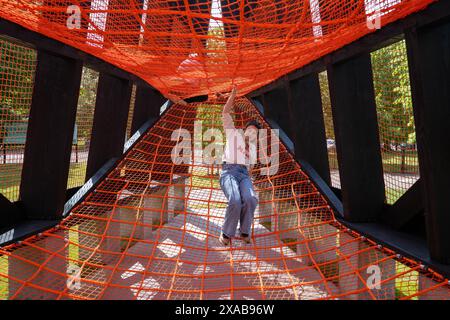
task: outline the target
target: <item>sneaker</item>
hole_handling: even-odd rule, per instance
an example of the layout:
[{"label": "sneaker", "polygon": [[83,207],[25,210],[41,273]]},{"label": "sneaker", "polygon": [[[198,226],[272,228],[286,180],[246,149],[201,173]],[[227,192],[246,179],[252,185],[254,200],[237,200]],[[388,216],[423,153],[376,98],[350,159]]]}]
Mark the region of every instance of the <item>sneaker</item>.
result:
[{"label": "sneaker", "polygon": [[250,244],[251,242],[251,237],[249,235],[245,234],[241,234],[242,239],[245,243]]},{"label": "sneaker", "polygon": [[219,241],[222,245],[227,246],[230,244],[230,238],[229,238],[222,233],[221,234],[219,238]]}]

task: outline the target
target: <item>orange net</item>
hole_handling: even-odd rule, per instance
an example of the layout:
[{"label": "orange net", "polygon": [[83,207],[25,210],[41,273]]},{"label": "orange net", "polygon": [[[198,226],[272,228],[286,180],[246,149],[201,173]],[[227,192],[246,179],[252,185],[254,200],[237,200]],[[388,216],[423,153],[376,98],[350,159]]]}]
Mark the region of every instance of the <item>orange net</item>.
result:
[{"label": "orange net", "polygon": [[[280,145],[278,153],[272,147],[269,153],[280,156],[278,171],[273,175],[261,175],[262,159],[251,171],[259,201],[252,230],[252,244],[246,244],[239,238],[232,239],[231,246],[223,247],[218,241],[227,202],[219,185],[219,166],[204,163],[195,153],[189,153],[189,163],[175,164],[171,158],[171,152],[178,140],[171,137],[175,129],[182,128],[193,134],[193,142],[205,147],[194,127],[195,120],[202,121],[203,130],[214,128],[220,129],[222,105],[208,104],[192,104],[188,106],[173,105],[162,117],[135,145],[99,185],[56,227],[16,244],[0,249],[0,295],[10,299],[418,299],[450,299],[450,290],[447,280],[435,272],[369,240],[339,223],[325,200],[284,146]],[[234,117],[239,128],[251,119],[257,119],[268,129],[267,124],[248,100],[241,99],[236,102]]]},{"label": "orange net", "polygon": [[34,73],[36,66],[36,51],[30,48],[0,38],[0,193],[11,201],[17,201],[19,197],[19,189],[21,176],[29,117],[34,81]]},{"label": "orange net", "polygon": [[158,1],[140,0],[43,0],[0,0],[0,17],[4,18],[101,58],[144,79],[167,97],[187,97],[229,90],[231,83],[238,85],[240,94],[245,94],[281,76],[345,45],[383,26],[424,8],[434,0],[218,0],[162,0]]},{"label": "orange net", "polygon": [[96,93],[99,74],[91,69],[84,67],[82,73],[77,109],[75,127],[72,142],[72,149],[70,161],[70,167],[67,187],[68,189],[78,187],[84,184],[86,180],[86,174],[87,162],[89,154],[89,148],[91,137],[95,106]]},{"label": "orange net", "polygon": [[319,73],[319,79],[321,95],[322,109],[323,113],[327,148],[330,172],[331,186],[339,189],[341,188],[338,162],[335,136],[331,103],[328,80],[328,75],[326,71]]},{"label": "orange net", "polygon": [[390,204],[394,203],[420,178],[418,155],[410,85],[405,41],[401,41],[371,53],[373,71],[381,149],[383,163],[384,177],[386,192],[386,202]]}]

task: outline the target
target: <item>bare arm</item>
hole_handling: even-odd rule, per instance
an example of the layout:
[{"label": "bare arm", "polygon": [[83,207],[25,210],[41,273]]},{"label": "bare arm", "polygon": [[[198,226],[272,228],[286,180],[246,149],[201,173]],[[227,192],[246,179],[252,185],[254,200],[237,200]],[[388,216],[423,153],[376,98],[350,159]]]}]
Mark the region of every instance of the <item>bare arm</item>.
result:
[{"label": "bare arm", "polygon": [[230,113],[234,105],[234,103],[235,97],[237,92],[236,87],[234,87],[223,109],[222,116],[223,126],[225,130],[228,129],[235,129],[234,122],[232,118]]}]

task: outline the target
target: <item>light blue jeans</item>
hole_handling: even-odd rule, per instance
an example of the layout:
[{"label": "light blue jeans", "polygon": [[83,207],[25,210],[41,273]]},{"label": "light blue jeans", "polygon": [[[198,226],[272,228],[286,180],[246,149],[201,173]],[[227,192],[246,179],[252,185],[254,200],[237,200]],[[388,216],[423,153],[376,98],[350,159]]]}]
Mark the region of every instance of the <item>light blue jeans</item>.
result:
[{"label": "light blue jeans", "polygon": [[253,187],[252,181],[250,177],[246,166],[237,164],[223,164],[220,180],[220,186],[228,201],[228,205],[226,210],[224,222],[222,229],[223,234],[231,238],[235,236],[238,223],[240,221],[240,232],[249,235],[251,234],[251,229],[255,211],[258,201],[258,199]]}]

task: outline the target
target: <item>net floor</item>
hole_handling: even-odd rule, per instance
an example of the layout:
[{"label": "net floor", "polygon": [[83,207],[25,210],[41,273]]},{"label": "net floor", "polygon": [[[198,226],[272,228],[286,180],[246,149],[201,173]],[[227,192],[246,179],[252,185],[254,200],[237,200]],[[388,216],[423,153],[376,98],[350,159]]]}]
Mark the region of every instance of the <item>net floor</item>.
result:
[{"label": "net floor", "polygon": [[[0,298],[5,299],[303,299],[450,299],[450,291],[447,279],[430,269],[424,269],[419,262],[405,258],[345,227],[336,220],[333,211],[282,143],[278,149],[279,168],[273,176],[261,175],[261,165],[255,166],[251,172],[259,200],[254,220],[251,244],[246,244],[238,237],[232,240],[231,246],[223,247],[218,241],[227,203],[219,184],[220,167],[207,165],[195,159],[186,165],[176,164],[170,158],[175,143],[171,138],[174,129],[182,127],[194,133],[194,122],[202,118],[207,128],[220,127],[220,105],[206,104],[192,104],[186,107],[174,105],[161,118],[134,146],[98,186],[56,227],[12,245],[0,249]],[[235,109],[236,124],[240,127],[250,119],[257,119],[268,129],[268,125],[252,104],[246,99],[238,99]]]}]

